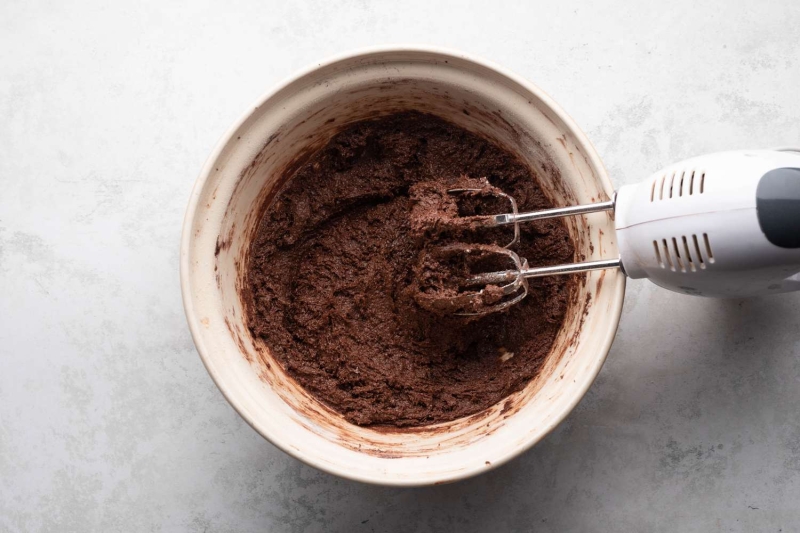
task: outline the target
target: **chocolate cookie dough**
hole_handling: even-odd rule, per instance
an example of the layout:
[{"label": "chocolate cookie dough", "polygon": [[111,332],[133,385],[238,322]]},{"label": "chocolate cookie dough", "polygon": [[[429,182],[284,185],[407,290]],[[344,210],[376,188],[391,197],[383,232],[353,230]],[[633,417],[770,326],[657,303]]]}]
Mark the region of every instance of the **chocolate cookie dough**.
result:
[{"label": "chocolate cookie dough", "polygon": [[[525,386],[537,374],[563,322],[573,276],[531,279],[529,296],[509,311],[469,320],[425,310],[414,299],[415,270],[430,236],[411,225],[412,200],[409,190],[419,183],[455,184],[464,177],[485,178],[492,185],[515,197],[521,210],[551,208],[532,171],[510,153],[483,138],[430,115],[411,112],[353,124],[317,152],[289,179],[272,203],[265,208],[250,250],[244,294],[248,326],[255,338],[261,338],[287,373],[318,399],[355,424],[379,426],[419,426],[453,420],[485,409]],[[536,266],[572,261],[574,250],[566,228],[559,219],[525,224],[517,252]]]}]

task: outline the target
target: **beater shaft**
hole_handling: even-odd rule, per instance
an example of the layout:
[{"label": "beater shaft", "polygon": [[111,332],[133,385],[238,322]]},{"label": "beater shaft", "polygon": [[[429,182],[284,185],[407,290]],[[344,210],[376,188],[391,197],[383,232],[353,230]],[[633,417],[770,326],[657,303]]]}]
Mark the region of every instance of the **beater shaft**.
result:
[{"label": "beater shaft", "polygon": [[560,275],[615,268],[621,267],[621,260],[618,258],[577,263],[573,263],[542,267],[526,268],[518,271],[514,270],[510,270],[486,273],[475,276],[467,280],[465,285],[470,286],[475,286],[508,282],[518,277],[527,278],[535,278],[556,275]]},{"label": "beater shaft", "polygon": [[621,262],[619,258],[576,263],[574,263],[543,267],[530,268],[522,270],[521,275],[526,278],[545,277],[543,276],[569,274],[621,267]]},{"label": "beater shaft", "polygon": [[494,225],[503,225],[515,223],[574,215],[613,210],[615,205],[614,199],[608,201],[589,204],[549,209],[538,211],[522,213],[509,213],[491,216]]}]

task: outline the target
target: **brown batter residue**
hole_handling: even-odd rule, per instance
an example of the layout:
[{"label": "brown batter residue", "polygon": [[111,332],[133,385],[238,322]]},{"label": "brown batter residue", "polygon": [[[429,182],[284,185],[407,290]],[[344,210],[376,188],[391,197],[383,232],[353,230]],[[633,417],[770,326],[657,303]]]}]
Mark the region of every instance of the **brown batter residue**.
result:
[{"label": "brown batter residue", "polygon": [[412,271],[414,277],[407,291],[420,307],[437,315],[456,314],[481,314],[488,312],[502,302],[509,300],[501,286],[510,283],[512,279],[505,280],[500,284],[482,283],[473,285],[468,281],[480,274],[500,272],[516,272],[514,263],[501,254],[507,250],[499,246],[479,244],[451,244],[446,240],[440,245],[437,241],[425,247]]},{"label": "brown batter residue", "polygon": [[[296,172],[265,211],[250,248],[245,298],[248,325],[254,337],[261,338],[286,371],[310,393],[357,425],[419,426],[448,421],[484,410],[525,386],[539,371],[563,322],[572,278],[558,277],[531,279],[529,297],[507,312],[469,319],[433,313],[420,307],[413,296],[414,272],[424,246],[430,242],[423,226],[412,229],[410,187],[423,182],[455,184],[465,176],[487,178],[490,184],[515,197],[521,210],[551,208],[532,171],[511,154],[487,140],[430,115],[410,112],[354,124],[338,135]],[[513,249],[535,266],[573,261],[573,246],[562,220],[545,220],[523,225],[521,243]]]}]

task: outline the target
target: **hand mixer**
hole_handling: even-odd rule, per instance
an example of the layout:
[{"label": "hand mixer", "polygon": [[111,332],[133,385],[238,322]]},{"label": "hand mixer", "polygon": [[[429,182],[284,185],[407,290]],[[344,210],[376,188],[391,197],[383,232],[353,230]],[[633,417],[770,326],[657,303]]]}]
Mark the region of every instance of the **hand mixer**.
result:
[{"label": "hand mixer", "polygon": [[[461,282],[461,289],[476,288],[455,296],[459,304],[480,299],[487,286],[500,286],[507,299],[466,315],[483,314],[504,310],[527,296],[529,278],[619,268],[630,278],[647,278],[662,287],[685,294],[716,297],[744,297],[800,290],[800,148],[716,153],[693,158],[668,166],[639,184],[620,187],[611,201],[518,214],[514,199],[502,194],[512,205],[511,213],[474,217],[480,226],[514,225],[514,241],[497,252],[509,262],[509,270],[479,273]],[[614,211],[619,257],[587,262],[530,268],[525,260],[507,248],[519,238],[519,223],[600,211]],[[460,244],[449,247],[465,253],[476,251],[485,254],[486,248]],[[450,193],[459,194],[477,189],[453,189]]]}]

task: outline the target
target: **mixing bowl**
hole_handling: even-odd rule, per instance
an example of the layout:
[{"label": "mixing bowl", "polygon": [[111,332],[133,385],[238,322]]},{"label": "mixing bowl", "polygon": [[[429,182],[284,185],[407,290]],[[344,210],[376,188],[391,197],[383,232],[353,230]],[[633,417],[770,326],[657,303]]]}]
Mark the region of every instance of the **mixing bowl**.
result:
[{"label": "mixing bowl", "polygon": [[[181,245],[181,286],[188,323],[202,361],[227,400],[254,429],[279,448],[314,467],[346,478],[387,485],[426,485],[453,481],[484,472],[505,462],[533,446],[566,417],[583,396],[601,368],[614,337],[622,306],[625,276],[617,270],[590,273],[573,287],[566,320],[538,377],[519,392],[484,411],[462,419],[421,428],[382,430],[352,425],[301,389],[272,357],[268,348],[249,334],[240,295],[247,261],[248,244],[258,222],[259,210],[303,162],[340,130],[356,121],[411,109],[431,113],[490,139],[514,153],[535,170],[553,203],[560,206],[608,199],[614,190],[594,149],[572,120],[538,87],[499,67],[457,52],[415,47],[371,49],[339,57],[305,70],[263,97],[225,134],[209,158],[193,190],[184,224]],[[596,214],[565,219],[580,260],[617,257],[614,227],[609,214]]]}]

